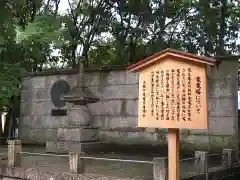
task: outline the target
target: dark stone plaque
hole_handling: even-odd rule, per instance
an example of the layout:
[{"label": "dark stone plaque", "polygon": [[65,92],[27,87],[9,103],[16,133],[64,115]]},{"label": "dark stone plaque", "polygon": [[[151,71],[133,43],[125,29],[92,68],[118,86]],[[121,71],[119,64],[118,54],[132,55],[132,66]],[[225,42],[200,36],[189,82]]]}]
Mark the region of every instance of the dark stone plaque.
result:
[{"label": "dark stone plaque", "polygon": [[65,109],[52,109],[51,115],[54,116],[67,116],[67,110]]},{"label": "dark stone plaque", "polygon": [[65,94],[69,92],[70,88],[69,84],[64,80],[59,80],[57,81],[52,85],[51,92],[51,98],[52,102],[56,108],[60,108],[59,109],[65,106],[66,104],[67,103],[60,98]]}]

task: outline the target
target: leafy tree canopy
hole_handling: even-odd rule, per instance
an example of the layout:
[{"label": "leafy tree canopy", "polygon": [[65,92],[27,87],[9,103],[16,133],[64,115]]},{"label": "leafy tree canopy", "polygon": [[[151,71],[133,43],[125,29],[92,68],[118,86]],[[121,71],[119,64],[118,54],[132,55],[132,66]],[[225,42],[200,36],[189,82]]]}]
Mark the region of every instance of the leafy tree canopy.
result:
[{"label": "leafy tree canopy", "polygon": [[[85,56],[85,66],[116,65],[122,65],[132,63],[142,58],[165,48],[170,47],[195,53],[208,56],[236,54],[240,53],[240,33],[239,29],[240,19],[240,2],[236,0],[229,1],[225,0],[194,1],[188,0],[171,1],[167,0],[127,0],[123,1],[115,0],[46,0],[42,1],[38,0],[1,0],[0,5],[0,74],[2,75],[0,79],[1,86],[0,93],[0,106],[8,105],[7,99],[19,92],[20,81],[24,71],[29,72],[41,71],[45,68],[59,69],[68,67],[72,68],[76,68],[78,64],[79,56]],[[65,6],[65,11],[60,11],[61,7]]]}]

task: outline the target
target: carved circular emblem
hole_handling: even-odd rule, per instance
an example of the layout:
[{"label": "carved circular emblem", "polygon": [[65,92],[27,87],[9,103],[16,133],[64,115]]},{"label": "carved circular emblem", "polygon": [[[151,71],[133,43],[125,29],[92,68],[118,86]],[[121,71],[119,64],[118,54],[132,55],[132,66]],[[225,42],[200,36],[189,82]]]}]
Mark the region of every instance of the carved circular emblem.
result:
[{"label": "carved circular emblem", "polygon": [[70,88],[69,84],[64,80],[60,80],[56,81],[52,86],[51,91],[51,97],[52,103],[53,103],[55,107],[60,108],[65,106],[66,102],[62,100],[61,99],[62,95],[63,95],[69,92]]}]

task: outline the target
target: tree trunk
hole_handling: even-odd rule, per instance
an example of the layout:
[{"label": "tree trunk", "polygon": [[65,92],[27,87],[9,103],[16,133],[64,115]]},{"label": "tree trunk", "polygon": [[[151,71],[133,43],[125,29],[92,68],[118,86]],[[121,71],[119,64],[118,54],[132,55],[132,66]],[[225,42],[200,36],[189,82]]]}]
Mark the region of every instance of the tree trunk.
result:
[{"label": "tree trunk", "polygon": [[225,23],[226,18],[227,4],[226,0],[221,0],[221,4],[220,11],[221,13],[220,18],[220,22],[219,37],[218,41],[217,54],[218,56],[225,55],[225,46],[224,48],[225,44],[224,39],[226,32],[226,21]]}]

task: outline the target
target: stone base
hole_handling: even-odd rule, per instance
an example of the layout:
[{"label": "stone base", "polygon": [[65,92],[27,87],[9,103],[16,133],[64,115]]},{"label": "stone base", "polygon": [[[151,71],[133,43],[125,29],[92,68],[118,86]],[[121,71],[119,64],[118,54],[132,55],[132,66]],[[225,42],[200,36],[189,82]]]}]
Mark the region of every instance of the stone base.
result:
[{"label": "stone base", "polygon": [[51,141],[46,141],[45,148],[46,152],[49,153],[56,153],[57,151],[57,142]]},{"label": "stone base", "polygon": [[98,128],[89,127],[87,126],[83,127],[75,126],[69,126],[65,127],[62,127],[58,128],[57,136],[57,140],[55,141],[46,141],[46,152],[53,153],[66,153],[80,151],[88,152],[91,151],[95,151],[100,148],[101,142],[100,144],[99,137],[99,132]]},{"label": "stone base", "polygon": [[66,126],[68,127],[62,127],[58,128],[57,139],[58,141],[62,141],[79,142],[92,142],[99,141],[99,132],[98,128],[88,127],[70,126]]},{"label": "stone base", "polygon": [[56,147],[56,151],[57,153],[61,153],[78,152],[86,152],[86,153],[94,151],[98,151],[103,145],[103,143],[99,142],[76,142],[62,141],[58,141]]}]

